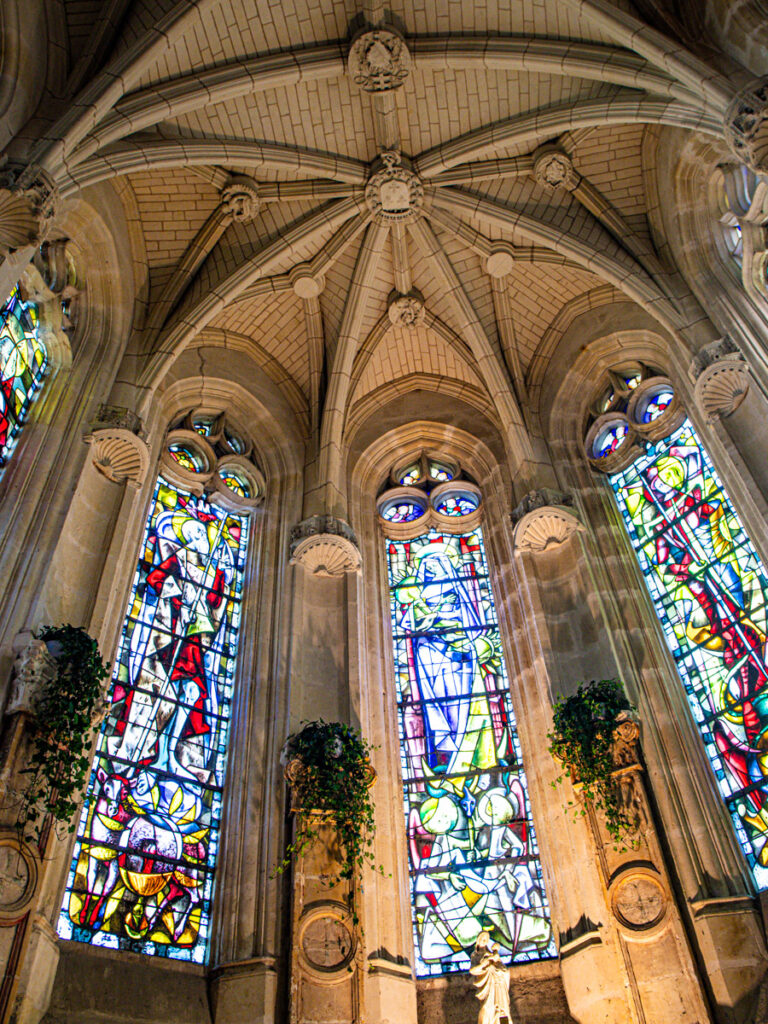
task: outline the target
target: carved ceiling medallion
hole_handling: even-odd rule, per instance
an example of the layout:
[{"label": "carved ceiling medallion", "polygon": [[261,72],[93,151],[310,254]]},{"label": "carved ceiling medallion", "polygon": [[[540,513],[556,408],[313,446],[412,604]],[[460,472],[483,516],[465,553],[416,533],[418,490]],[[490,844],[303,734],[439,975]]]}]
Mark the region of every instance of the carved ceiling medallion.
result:
[{"label": "carved ceiling medallion", "polygon": [[383,151],[368,180],[365,192],[365,198],[370,211],[381,221],[403,221],[415,219],[423,204],[424,189],[421,180],[416,173],[403,165],[401,154],[395,150]]},{"label": "carved ceiling medallion", "polygon": [[410,55],[402,36],[390,29],[374,29],[362,33],[352,43],[348,59],[348,67],[349,73],[355,83],[366,92],[384,92],[399,88],[410,73]]}]

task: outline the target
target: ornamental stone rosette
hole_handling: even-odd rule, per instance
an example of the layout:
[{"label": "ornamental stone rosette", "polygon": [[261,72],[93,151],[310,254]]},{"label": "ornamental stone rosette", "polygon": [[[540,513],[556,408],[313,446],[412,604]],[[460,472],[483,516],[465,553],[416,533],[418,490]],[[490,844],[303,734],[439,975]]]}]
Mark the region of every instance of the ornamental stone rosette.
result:
[{"label": "ornamental stone rosette", "polygon": [[560,187],[568,191],[573,191],[579,183],[580,177],[576,171],[570,156],[561,150],[550,147],[541,147],[534,155],[533,175],[537,183],[549,189],[554,189]]},{"label": "ornamental stone rosette", "polygon": [[248,223],[254,220],[258,215],[261,203],[257,183],[248,178],[238,176],[221,190],[221,204],[224,211],[236,222]]},{"label": "ornamental stone rosette", "polygon": [[385,150],[375,164],[365,189],[366,204],[377,219],[385,222],[414,220],[423,206],[424,189],[421,180],[415,172],[403,164],[403,158],[397,150]]},{"label": "ornamental stone rosette", "polygon": [[348,59],[348,70],[351,78],[363,90],[370,93],[385,92],[399,88],[410,73],[410,55],[403,37],[391,28],[379,28],[364,31],[355,38],[350,48]]},{"label": "ornamental stone rosette", "polygon": [[416,328],[426,320],[426,312],[423,297],[418,290],[413,289],[406,294],[392,292],[389,298],[388,313],[389,319],[393,326],[409,329]]}]

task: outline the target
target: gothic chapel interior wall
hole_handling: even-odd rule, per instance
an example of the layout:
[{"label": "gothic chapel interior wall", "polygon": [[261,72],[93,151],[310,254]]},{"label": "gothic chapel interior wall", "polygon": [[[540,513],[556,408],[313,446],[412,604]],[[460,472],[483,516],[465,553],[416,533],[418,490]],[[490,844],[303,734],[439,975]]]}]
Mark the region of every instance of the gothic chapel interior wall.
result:
[{"label": "gothic chapel interior wall", "polygon": [[[45,346],[46,367],[8,445],[0,435],[0,989],[0,1024],[464,1024],[475,1019],[480,936],[501,943],[515,1024],[768,1024],[768,768],[768,610],[756,597],[768,587],[768,359],[768,35],[761,1],[558,0],[418,5],[345,0],[9,0],[0,6],[0,301],[17,296],[0,321],[0,399],[9,407],[19,324]],[[45,679],[57,657],[34,634],[65,622],[88,630],[115,671],[113,694],[75,818],[20,839],[16,823]],[[275,873],[296,822],[282,749],[287,736],[318,718],[355,727],[373,747],[376,865],[355,875],[357,921],[327,877],[340,854],[332,843]],[[548,751],[556,702],[590,679],[620,679],[635,710],[614,735],[614,782],[636,820],[633,843],[615,844],[604,818]],[[696,705],[682,644],[702,673],[724,649],[709,706]],[[674,634],[652,589],[657,576],[673,589],[682,624]],[[679,474],[695,465],[704,483],[684,493]],[[652,518],[658,529],[645,555],[636,539]],[[646,473],[642,501],[630,478],[633,465]]]}]

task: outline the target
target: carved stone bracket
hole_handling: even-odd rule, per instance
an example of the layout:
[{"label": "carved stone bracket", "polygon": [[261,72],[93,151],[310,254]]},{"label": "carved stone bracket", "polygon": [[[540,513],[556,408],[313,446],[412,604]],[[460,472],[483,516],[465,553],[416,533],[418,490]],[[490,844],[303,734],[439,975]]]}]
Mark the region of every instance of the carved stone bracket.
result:
[{"label": "carved stone bracket", "polygon": [[726,336],[706,346],[694,357],[689,369],[690,376],[695,382],[695,398],[709,422],[729,415],[737,409],[746,395],[749,385],[749,367],[739,349],[730,337]]},{"label": "carved stone bracket", "polygon": [[348,58],[348,69],[350,76],[359,87],[368,93],[385,92],[399,88],[410,73],[410,55],[406,44],[402,36],[391,28],[379,28],[361,32],[352,42]]},{"label": "carved stone bracket", "polygon": [[23,648],[14,662],[11,691],[6,710],[6,715],[22,713],[34,715],[46,686],[56,678],[57,672],[56,662],[44,641],[32,638]]},{"label": "carved stone bracket", "polygon": [[570,156],[558,148],[550,146],[546,146],[538,149],[534,154],[533,176],[538,183],[549,189],[554,189],[560,187],[572,192],[579,185],[580,177],[576,171]]},{"label": "carved stone bracket", "polygon": [[0,173],[0,255],[5,256],[26,245],[36,244],[44,239],[52,223],[58,204],[58,190],[50,178],[41,172],[31,175],[28,170],[6,166]]},{"label": "carved stone bracket", "polygon": [[730,104],[725,115],[725,137],[732,151],[740,161],[757,174],[764,174],[768,172],[768,76],[755,81],[747,88],[741,91]]},{"label": "carved stone bracket", "polygon": [[570,496],[548,489],[542,489],[529,492],[512,513],[512,519],[515,524],[513,535],[514,546],[517,553],[524,551],[541,552],[560,545],[576,532],[584,532],[584,527],[572,510],[573,500]]},{"label": "carved stone bracket", "polygon": [[386,222],[412,220],[417,216],[423,204],[424,188],[421,180],[416,173],[404,164],[400,153],[396,150],[385,150],[374,165],[365,190],[365,197],[368,207],[377,219]]},{"label": "carved stone bracket", "polygon": [[290,564],[302,566],[310,574],[322,577],[339,577],[347,573],[361,571],[361,557],[355,533],[347,523],[330,515],[316,515],[304,520],[292,529],[290,537]]},{"label": "carved stone bracket", "polygon": [[242,176],[235,176],[221,191],[221,205],[224,212],[236,222],[247,223],[253,221],[258,215],[261,204],[257,183],[248,177]]},{"label": "carved stone bracket", "polygon": [[127,482],[136,488],[143,482],[149,467],[149,450],[143,436],[141,419],[133,412],[125,407],[100,405],[96,420],[90,424],[84,439],[91,447],[91,455],[95,468],[108,479],[117,483]]},{"label": "carved stone bracket", "polygon": [[414,328],[423,323],[426,317],[426,310],[422,294],[416,289],[412,289],[406,294],[401,294],[397,292],[392,292],[389,297],[388,314],[391,323],[395,326],[403,328]]}]

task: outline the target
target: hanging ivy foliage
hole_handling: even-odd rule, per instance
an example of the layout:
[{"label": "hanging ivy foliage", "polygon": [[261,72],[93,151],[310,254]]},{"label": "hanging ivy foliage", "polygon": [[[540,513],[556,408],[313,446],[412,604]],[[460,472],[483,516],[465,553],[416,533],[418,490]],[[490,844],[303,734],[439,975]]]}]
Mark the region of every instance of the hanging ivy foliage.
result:
[{"label": "hanging ivy foliage", "polygon": [[[580,786],[585,799],[602,811],[608,833],[616,843],[620,841],[635,827],[622,806],[620,789],[613,775],[615,768],[612,756],[613,733],[621,713],[635,710],[626,696],[622,684],[613,679],[579,683],[576,693],[569,697],[559,697],[555,704],[553,715],[554,730],[548,734],[550,752],[567,770],[573,782]],[[577,814],[584,815],[583,805],[575,808]],[[562,774],[552,785],[559,785],[563,780]]]},{"label": "hanging ivy foliage", "polygon": [[108,666],[102,661],[97,643],[84,629],[67,625],[57,627],[43,626],[36,637],[46,642],[56,663],[56,675],[45,687],[38,704],[32,726],[30,756],[23,774],[28,776],[18,817],[18,828],[39,842],[46,817],[50,815],[56,824],[66,823],[68,832],[75,831],[77,802],[90,768],[90,749],[100,713],[105,708],[101,682],[108,676]]},{"label": "hanging ivy foliage", "polygon": [[319,720],[306,723],[286,740],[283,753],[289,765],[295,805],[305,812],[298,815],[296,834],[275,874],[280,874],[312,843],[318,839],[323,820],[306,812],[315,811],[326,812],[333,820],[341,848],[341,865],[338,874],[328,880],[331,886],[341,879],[352,880],[356,871],[366,864],[378,871],[372,849],[375,831],[374,804],[371,795],[371,786],[375,777],[371,764],[371,746],[353,727],[342,723]]}]

